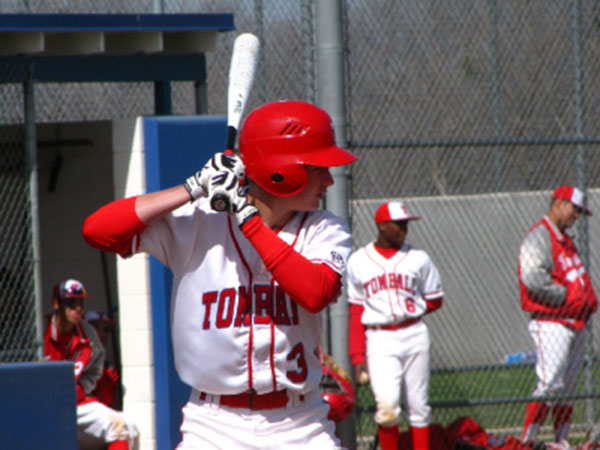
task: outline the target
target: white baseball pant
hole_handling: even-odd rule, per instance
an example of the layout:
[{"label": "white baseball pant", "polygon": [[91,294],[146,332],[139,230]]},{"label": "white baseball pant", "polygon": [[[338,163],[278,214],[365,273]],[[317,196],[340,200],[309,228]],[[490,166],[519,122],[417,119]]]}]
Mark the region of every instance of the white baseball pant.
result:
[{"label": "white baseball pant", "polygon": [[[537,387],[533,395],[540,396],[559,393],[574,393],[576,385],[578,371],[583,361],[585,346],[585,335],[583,331],[579,332],[559,323],[550,321],[530,320],[528,328],[531,336],[536,346],[537,352],[536,372],[538,379]],[[569,401],[564,401],[560,403],[572,403]]]},{"label": "white baseball pant", "polygon": [[401,398],[409,424],[414,427],[425,427],[429,425],[431,420],[431,409],[428,403],[428,393],[430,370],[430,341],[428,329],[424,322],[420,321],[414,325],[396,330],[367,330],[367,360],[371,386],[377,405],[375,416],[375,422],[383,426],[388,426],[398,423],[401,409],[400,404]]},{"label": "white baseball pant", "polygon": [[192,390],[190,400],[183,409],[183,422],[181,428],[183,439],[177,450],[217,449],[266,449],[341,449],[339,441],[335,435],[335,423],[327,419],[329,405],[322,399],[319,390],[305,395],[302,401],[299,394],[289,393],[290,399],[286,407],[264,410],[252,410],[244,408],[232,408],[219,405],[219,395],[208,395],[205,400],[200,400],[200,392]]}]

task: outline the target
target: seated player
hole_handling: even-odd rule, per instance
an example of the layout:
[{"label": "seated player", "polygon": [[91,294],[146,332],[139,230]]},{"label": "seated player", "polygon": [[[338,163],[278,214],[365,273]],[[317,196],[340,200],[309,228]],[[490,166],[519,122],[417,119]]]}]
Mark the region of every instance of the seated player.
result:
[{"label": "seated player", "polygon": [[67,279],[56,285],[53,291],[53,307],[56,312],[48,317],[47,327],[44,337],[44,349],[47,361],[72,361],[74,365],[76,386],[78,435],[79,447],[82,450],[107,448],[109,450],[127,450],[137,448],[138,434],[137,428],[127,420],[123,413],[108,407],[91,395],[103,370],[105,351],[93,326],[83,321],[84,299],[90,297],[81,282],[73,279]]}]

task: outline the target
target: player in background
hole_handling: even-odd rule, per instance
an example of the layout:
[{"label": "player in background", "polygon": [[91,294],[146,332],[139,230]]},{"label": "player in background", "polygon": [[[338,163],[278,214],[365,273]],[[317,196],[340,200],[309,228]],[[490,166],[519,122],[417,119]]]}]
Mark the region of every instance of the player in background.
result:
[{"label": "player in background", "polygon": [[[585,343],[584,327],[597,308],[597,300],[591,281],[580,260],[572,237],[565,232],[573,226],[581,214],[592,215],[586,206],[583,192],[575,187],[562,185],[554,190],[549,208],[545,216],[528,231],[520,248],[518,271],[522,309],[530,315],[529,330],[537,351],[536,373],[538,381],[533,397],[575,393],[577,374],[584,357]],[[573,408],[573,401],[567,399],[554,402],[534,401],[527,405],[522,441],[527,444],[535,442],[539,429],[551,411],[556,442],[566,441],[568,435]]]},{"label": "player in background", "polygon": [[[119,382],[120,376],[115,366],[105,359],[101,377],[97,380],[96,385],[92,393],[93,396],[109,407],[116,409],[116,398],[119,386]],[[110,315],[101,311],[92,310],[85,313],[84,320],[89,323],[95,328],[102,346],[106,349],[109,336],[114,332],[116,323]]]},{"label": "player in background", "polygon": [[[181,379],[192,387],[191,397],[183,410],[182,441],[178,449],[219,448],[339,448],[334,422],[327,419],[328,407],[319,390],[322,368],[317,352],[321,333],[321,311],[340,296],[345,264],[351,250],[351,237],[345,221],[318,207],[333,179],[328,168],[355,162],[356,156],[336,146],[330,117],[323,109],[302,101],[280,101],[266,104],[252,111],[244,121],[239,137],[240,157],[218,153],[201,170],[177,186],[109,203],[87,218],[82,229],[85,239],[94,247],[128,256],[140,252],[149,252],[172,270],[174,278],[172,296],[172,335],[176,369]],[[211,207],[210,197],[217,193],[226,197],[231,207],[227,212],[215,212]]]},{"label": "player in background", "polygon": [[411,431],[413,449],[429,449],[429,428],[431,417],[428,395],[430,366],[430,341],[428,329],[421,317],[441,308],[443,299],[442,283],[438,271],[426,252],[404,242],[408,232],[408,222],[420,218],[408,214],[405,205],[399,201],[381,204],[374,215],[378,232],[376,240],[354,252],[349,259],[347,274],[348,300],[350,304],[350,328],[349,350],[355,378],[362,385],[369,379],[376,402],[375,420],[378,425],[378,438],[382,450],[399,449],[399,419],[402,402]]},{"label": "player in background", "polygon": [[105,355],[105,351],[93,326],[82,320],[84,313],[84,299],[90,297],[85,288],[78,280],[68,279],[61,282],[54,287],[52,300],[55,313],[49,316],[47,328],[44,337],[44,349],[47,360],[56,361],[66,360],[74,363],[76,386],[78,436],[79,448],[83,450],[105,448],[109,450],[125,450],[137,448],[138,432],[134,425],[128,422],[123,414],[108,407],[91,395],[97,381],[102,374]]}]

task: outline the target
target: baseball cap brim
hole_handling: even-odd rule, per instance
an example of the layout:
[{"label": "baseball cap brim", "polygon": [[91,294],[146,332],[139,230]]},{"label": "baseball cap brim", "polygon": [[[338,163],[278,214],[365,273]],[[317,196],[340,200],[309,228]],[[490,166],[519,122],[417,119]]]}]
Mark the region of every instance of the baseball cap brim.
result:
[{"label": "baseball cap brim", "polygon": [[586,206],[585,196],[583,192],[574,186],[562,185],[556,188],[553,193],[551,197],[569,201],[575,206],[581,209],[584,214],[592,216],[591,210]]},{"label": "baseball cap brim", "polygon": [[83,298],[81,299],[93,298],[93,296],[92,295],[85,292],[83,293],[64,293],[64,295],[62,295],[59,297],[65,299],[70,298]]},{"label": "baseball cap brim", "polygon": [[382,222],[391,221],[401,221],[420,220],[420,216],[410,215],[407,212],[406,207],[403,203],[399,202],[389,202],[383,204],[379,206],[375,214],[375,223],[378,224]]}]

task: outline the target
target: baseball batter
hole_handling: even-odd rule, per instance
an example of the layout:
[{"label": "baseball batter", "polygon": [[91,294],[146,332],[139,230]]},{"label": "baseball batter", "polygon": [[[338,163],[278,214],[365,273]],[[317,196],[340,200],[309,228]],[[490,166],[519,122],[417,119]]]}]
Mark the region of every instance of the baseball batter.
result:
[{"label": "baseball batter", "polygon": [[[538,380],[533,396],[543,396],[574,393],[579,369],[584,357],[585,341],[584,328],[590,317],[597,309],[597,300],[591,281],[580,260],[573,240],[565,231],[572,227],[581,214],[592,215],[586,206],[583,192],[572,186],[562,186],[554,189],[548,213],[527,232],[520,249],[518,269],[522,309],[530,314],[529,331],[537,350],[536,373]],[[540,428],[551,411],[556,443],[567,440],[573,409],[573,401],[568,399],[554,402],[536,401],[530,402],[527,407],[522,440],[525,444],[534,444]]]},{"label": "baseball batter", "polygon": [[[355,162],[356,156],[336,146],[330,117],[324,110],[302,101],[282,101],[266,104],[249,113],[240,131],[240,157],[218,153],[198,172],[181,185],[108,204],[89,217],[83,225],[83,235],[92,246],[127,256],[141,251],[152,254],[172,270],[174,277],[172,297],[172,336],[176,369],[181,379],[193,388],[189,402],[184,406],[180,449],[234,448],[339,448],[334,422],[327,419],[329,405],[320,397],[321,364],[316,352],[321,334],[320,311],[339,297],[346,261],[351,251],[351,237],[346,222],[326,211],[319,210],[320,203],[333,180],[328,168]],[[212,211],[209,200],[215,194],[225,195],[231,207],[226,213]]]},{"label": "baseball batter", "polygon": [[53,291],[53,306],[56,312],[49,316],[47,328],[44,337],[44,349],[47,360],[58,361],[72,361],[74,365],[76,386],[77,410],[78,444],[80,449],[85,450],[104,448],[111,450],[125,450],[138,448],[138,431],[135,425],[121,412],[108,407],[92,395],[97,381],[102,376],[105,353],[104,348],[93,326],[82,319],[83,315],[83,300],[89,296],[79,280],[67,279],[56,285]]},{"label": "baseball batter", "polygon": [[397,450],[399,445],[399,421],[401,398],[411,430],[413,449],[429,449],[429,427],[431,418],[428,395],[430,364],[430,341],[428,329],[421,317],[440,308],[443,300],[442,284],[438,271],[426,252],[404,242],[408,232],[408,222],[420,218],[408,214],[405,205],[399,202],[390,202],[381,205],[376,211],[375,220],[378,230],[377,239],[351,255],[348,262],[347,282],[350,307],[350,356],[354,369],[355,380],[362,384],[366,381],[365,374],[368,366],[368,376],[376,402],[375,420],[378,425],[378,438],[382,450],[392,449]]}]

